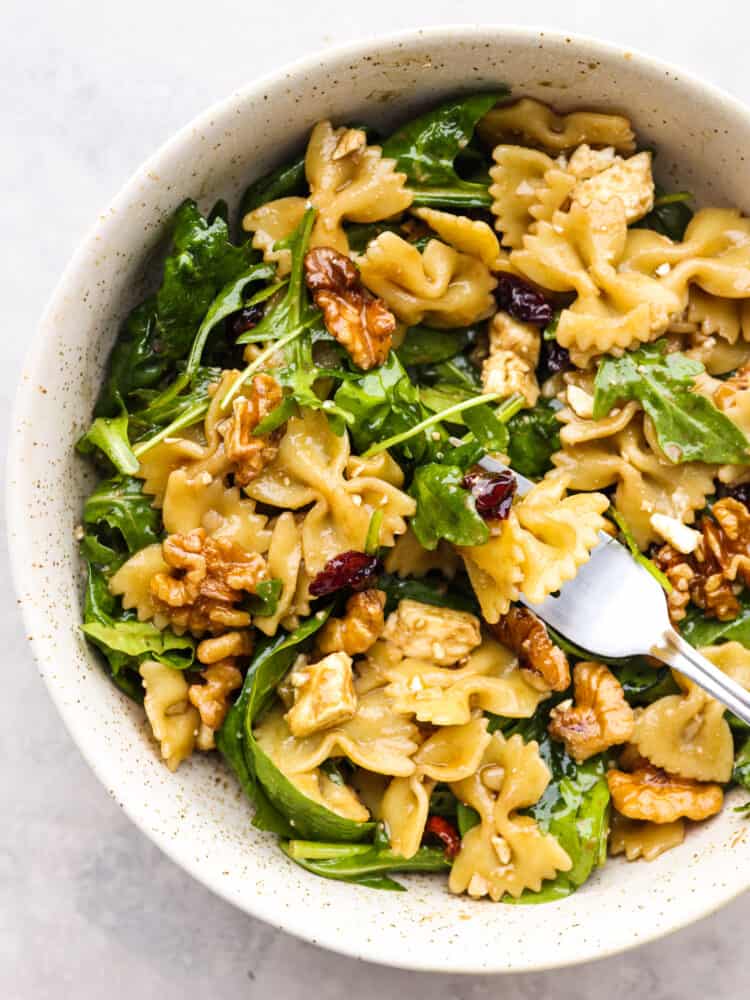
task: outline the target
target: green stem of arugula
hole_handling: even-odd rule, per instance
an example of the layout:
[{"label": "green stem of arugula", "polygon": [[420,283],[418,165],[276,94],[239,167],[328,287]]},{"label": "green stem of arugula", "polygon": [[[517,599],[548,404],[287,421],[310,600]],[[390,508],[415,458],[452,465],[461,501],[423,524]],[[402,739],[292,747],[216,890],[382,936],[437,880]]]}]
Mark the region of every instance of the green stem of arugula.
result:
[{"label": "green stem of arugula", "polygon": [[477,406],[492,402],[499,398],[499,393],[481,395],[469,400],[462,401],[434,414],[405,431],[384,440],[373,445],[362,454],[361,458],[369,458],[405,441],[414,436],[448,419],[452,416]]},{"label": "green stem of arugula", "polygon": [[373,844],[347,844],[325,843],[297,840],[291,840],[286,843],[285,850],[289,856],[296,859],[313,860],[331,860],[341,858],[348,858],[368,853],[373,851]]},{"label": "green stem of arugula", "polygon": [[246,380],[256,371],[262,367],[266,360],[279,350],[297,338],[310,326],[315,322],[316,316],[311,316],[288,333],[280,338],[275,340],[248,365],[233,383],[221,402],[221,409],[225,410]]},{"label": "green stem of arugula", "polygon": [[161,441],[178,431],[193,425],[205,416],[209,407],[209,401],[205,400],[188,408],[177,418],[152,437],[133,446],[133,452],[138,459]]},{"label": "green stem of arugula", "polygon": [[654,201],[653,207],[655,208],[675,203],[682,203],[693,200],[693,195],[689,192],[683,191],[681,192],[676,192],[658,197]]},{"label": "green stem of arugula", "polygon": [[611,504],[608,513],[619,529],[634,560],[638,563],[652,575],[667,593],[671,592],[673,588],[671,583],[665,574],[646,556],[640,550],[637,545],[630,529],[621,513]]}]

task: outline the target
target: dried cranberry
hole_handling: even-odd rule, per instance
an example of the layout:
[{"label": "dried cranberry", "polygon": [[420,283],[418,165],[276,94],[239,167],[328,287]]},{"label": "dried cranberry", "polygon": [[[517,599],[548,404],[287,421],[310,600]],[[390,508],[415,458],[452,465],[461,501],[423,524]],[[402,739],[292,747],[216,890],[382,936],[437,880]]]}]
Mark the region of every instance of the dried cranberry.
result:
[{"label": "dried cranberry", "polygon": [[721,497],[729,497],[734,499],[741,503],[750,510],[750,483],[743,483],[732,486],[721,486],[718,491]]},{"label": "dried cranberry", "polygon": [[509,514],[517,484],[514,474],[509,470],[498,472],[491,472],[478,468],[469,472],[463,477],[461,485],[470,491],[474,499],[477,512],[483,519],[505,519]]},{"label": "dried cranberry", "polygon": [[254,328],[260,322],[264,312],[263,307],[259,302],[249,307],[244,308],[230,315],[227,320],[232,335],[236,338],[245,332]]},{"label": "dried cranberry", "polygon": [[362,552],[351,550],[337,555],[328,560],[323,570],[315,576],[309,587],[310,594],[315,597],[325,596],[348,586],[355,591],[367,589],[383,571],[382,563],[377,557],[367,555]]},{"label": "dried cranberry", "polygon": [[496,294],[499,307],[507,312],[513,317],[520,321],[540,326],[545,326],[553,319],[553,308],[540,291],[518,277],[508,274],[500,274]]},{"label": "dried cranberry", "polygon": [[448,859],[452,860],[458,855],[461,844],[461,838],[456,828],[444,818],[436,815],[432,815],[428,819],[425,826],[425,834],[433,836],[437,838],[443,843],[445,850],[445,854]]},{"label": "dried cranberry", "polygon": [[540,364],[540,370],[543,379],[552,375],[568,370],[571,366],[569,351],[560,345],[554,340],[543,340],[542,345]]}]

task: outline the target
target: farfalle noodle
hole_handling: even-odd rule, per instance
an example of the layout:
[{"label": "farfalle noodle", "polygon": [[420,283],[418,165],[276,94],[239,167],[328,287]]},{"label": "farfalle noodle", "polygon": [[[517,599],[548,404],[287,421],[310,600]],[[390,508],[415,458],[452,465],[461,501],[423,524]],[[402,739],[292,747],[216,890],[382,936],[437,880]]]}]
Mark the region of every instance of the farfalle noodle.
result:
[{"label": "farfalle noodle", "polygon": [[490,316],[495,307],[492,293],[497,283],[484,263],[478,257],[458,251],[436,239],[429,240],[422,253],[414,246],[392,232],[385,232],[368,244],[365,254],[357,259],[364,284],[385,302],[399,320],[411,326],[424,322],[434,327],[443,328],[466,326]]},{"label": "farfalle noodle", "polygon": [[[727,782],[731,778],[734,756],[734,745],[731,730],[725,718],[725,707],[681,675],[675,674],[683,693],[660,698],[637,715],[632,741],[640,753],[654,765],[680,777],[707,782]],[[705,648],[700,651],[717,666],[745,688],[750,689],[750,651],[735,641]]]},{"label": "farfalle noodle", "polygon": [[495,108],[486,114],[479,124],[478,131],[483,141],[493,145],[511,138],[526,145],[540,147],[553,154],[566,151],[585,143],[594,146],[612,146],[624,154],[635,150],[635,138],[629,120],[624,116],[587,111],[576,111],[565,114],[558,114],[548,106],[534,99],[523,98],[517,101]]},{"label": "farfalle noodle", "polygon": [[459,548],[485,617],[492,624],[523,594],[531,603],[539,603],[570,579],[587,560],[605,525],[603,514],[610,504],[603,494],[593,493],[566,496],[568,477],[549,477],[537,485],[518,503],[514,505],[506,519],[497,524],[496,532],[485,545]]},{"label": "farfalle noodle", "polygon": [[543,833],[533,818],[520,815],[518,811],[532,806],[541,798],[550,780],[550,772],[540,756],[536,742],[525,744],[518,734],[506,741],[500,733],[495,733],[485,751],[481,768],[472,777],[450,785],[456,797],[479,813],[480,823],[465,834],[449,876],[449,889],[455,893],[465,892],[476,898],[488,895],[497,902],[507,894],[517,899],[526,888],[538,892],[544,880],[554,878],[558,871],[568,871],[572,866],[571,858],[552,835]]},{"label": "farfalle noodle", "polygon": [[245,490],[255,500],[272,506],[296,510],[313,504],[302,525],[302,549],[306,571],[312,576],[320,572],[330,558],[344,551],[363,550],[372,514],[377,510],[383,512],[379,538],[382,545],[393,545],[395,538],[406,530],[406,518],[415,512],[415,502],[390,482],[370,475],[346,476],[349,457],[348,435],[338,436],[332,431],[324,414],[318,411],[305,410],[302,416],[290,419],[277,456]]}]

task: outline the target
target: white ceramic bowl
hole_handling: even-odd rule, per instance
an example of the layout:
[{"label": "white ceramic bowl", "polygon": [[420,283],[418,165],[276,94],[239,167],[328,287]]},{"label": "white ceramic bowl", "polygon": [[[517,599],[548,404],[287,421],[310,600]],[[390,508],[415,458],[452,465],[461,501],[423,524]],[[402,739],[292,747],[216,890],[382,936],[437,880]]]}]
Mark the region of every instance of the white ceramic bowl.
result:
[{"label": "white ceramic bowl", "polygon": [[729,900],[750,884],[750,847],[746,823],[731,810],[690,833],[684,845],[650,864],[612,861],[572,898],[536,907],[494,905],[450,896],[440,877],[410,877],[408,894],[380,892],[316,878],[284,858],[271,837],[251,828],[249,807],[218,760],[196,757],[172,776],[158,760],[139,711],[108,682],[79,634],[81,578],[74,534],[91,475],[73,453],[73,443],[87,423],[119,321],[143,295],[150,256],[172,211],[187,196],[197,197],[205,209],[220,195],[234,207],[245,185],[298,148],[314,122],[322,117],[386,126],[448,96],[508,82],[516,94],[541,98],[563,109],[589,106],[628,113],[643,143],[658,147],[657,172],[673,186],[689,188],[703,200],[747,208],[750,112],[724,94],[662,64],[589,40],[538,31],[479,26],[432,29],[326,51],[238,92],[197,118],[143,165],[99,219],[69,265],[45,313],[18,392],[9,467],[10,536],[16,584],[39,667],[70,732],[103,783],[141,829],[174,860],[211,889],[254,916],[328,948],[389,965],[455,972],[531,970],[578,962],[619,951],[685,925]]}]

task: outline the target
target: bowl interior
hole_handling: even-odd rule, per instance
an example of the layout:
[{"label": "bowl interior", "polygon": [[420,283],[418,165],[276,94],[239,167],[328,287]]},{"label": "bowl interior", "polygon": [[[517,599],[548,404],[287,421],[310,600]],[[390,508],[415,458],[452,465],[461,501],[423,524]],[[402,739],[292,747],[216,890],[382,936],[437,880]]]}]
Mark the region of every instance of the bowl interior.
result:
[{"label": "bowl interior", "polygon": [[184,197],[195,197],[205,210],[220,196],[235,207],[245,184],[298,149],[315,120],[364,121],[383,128],[447,96],[508,83],[516,94],[537,97],[565,110],[582,107],[626,112],[633,121],[642,144],[657,148],[657,173],[670,188],[689,188],[704,202],[747,206],[744,149],[750,148],[750,115],[733,101],[665,66],[590,41],[525,30],[481,27],[440,29],[355,46],[320,55],[233,96],[192,123],[143,166],[99,220],[69,266],[47,310],[20,387],[8,479],[11,541],[17,587],[41,670],[73,736],[107,788],[148,835],[202,882],[245,910],[312,941],[362,958],[413,968],[476,972],[538,969],[593,958],[648,940],[708,912],[747,886],[750,856],[744,821],[729,808],[717,819],[691,832],[684,845],[650,864],[609,863],[581,892],[561,902],[540,907],[500,906],[450,896],[441,878],[410,877],[408,893],[385,893],[314,878],[292,864],[277,850],[272,838],[251,828],[249,807],[219,761],[194,758],[172,776],[159,762],[140,713],[106,679],[78,633],[81,581],[74,534],[90,475],[73,454],[72,445],[90,417],[106,358],[122,317],[142,295],[165,222]]}]

